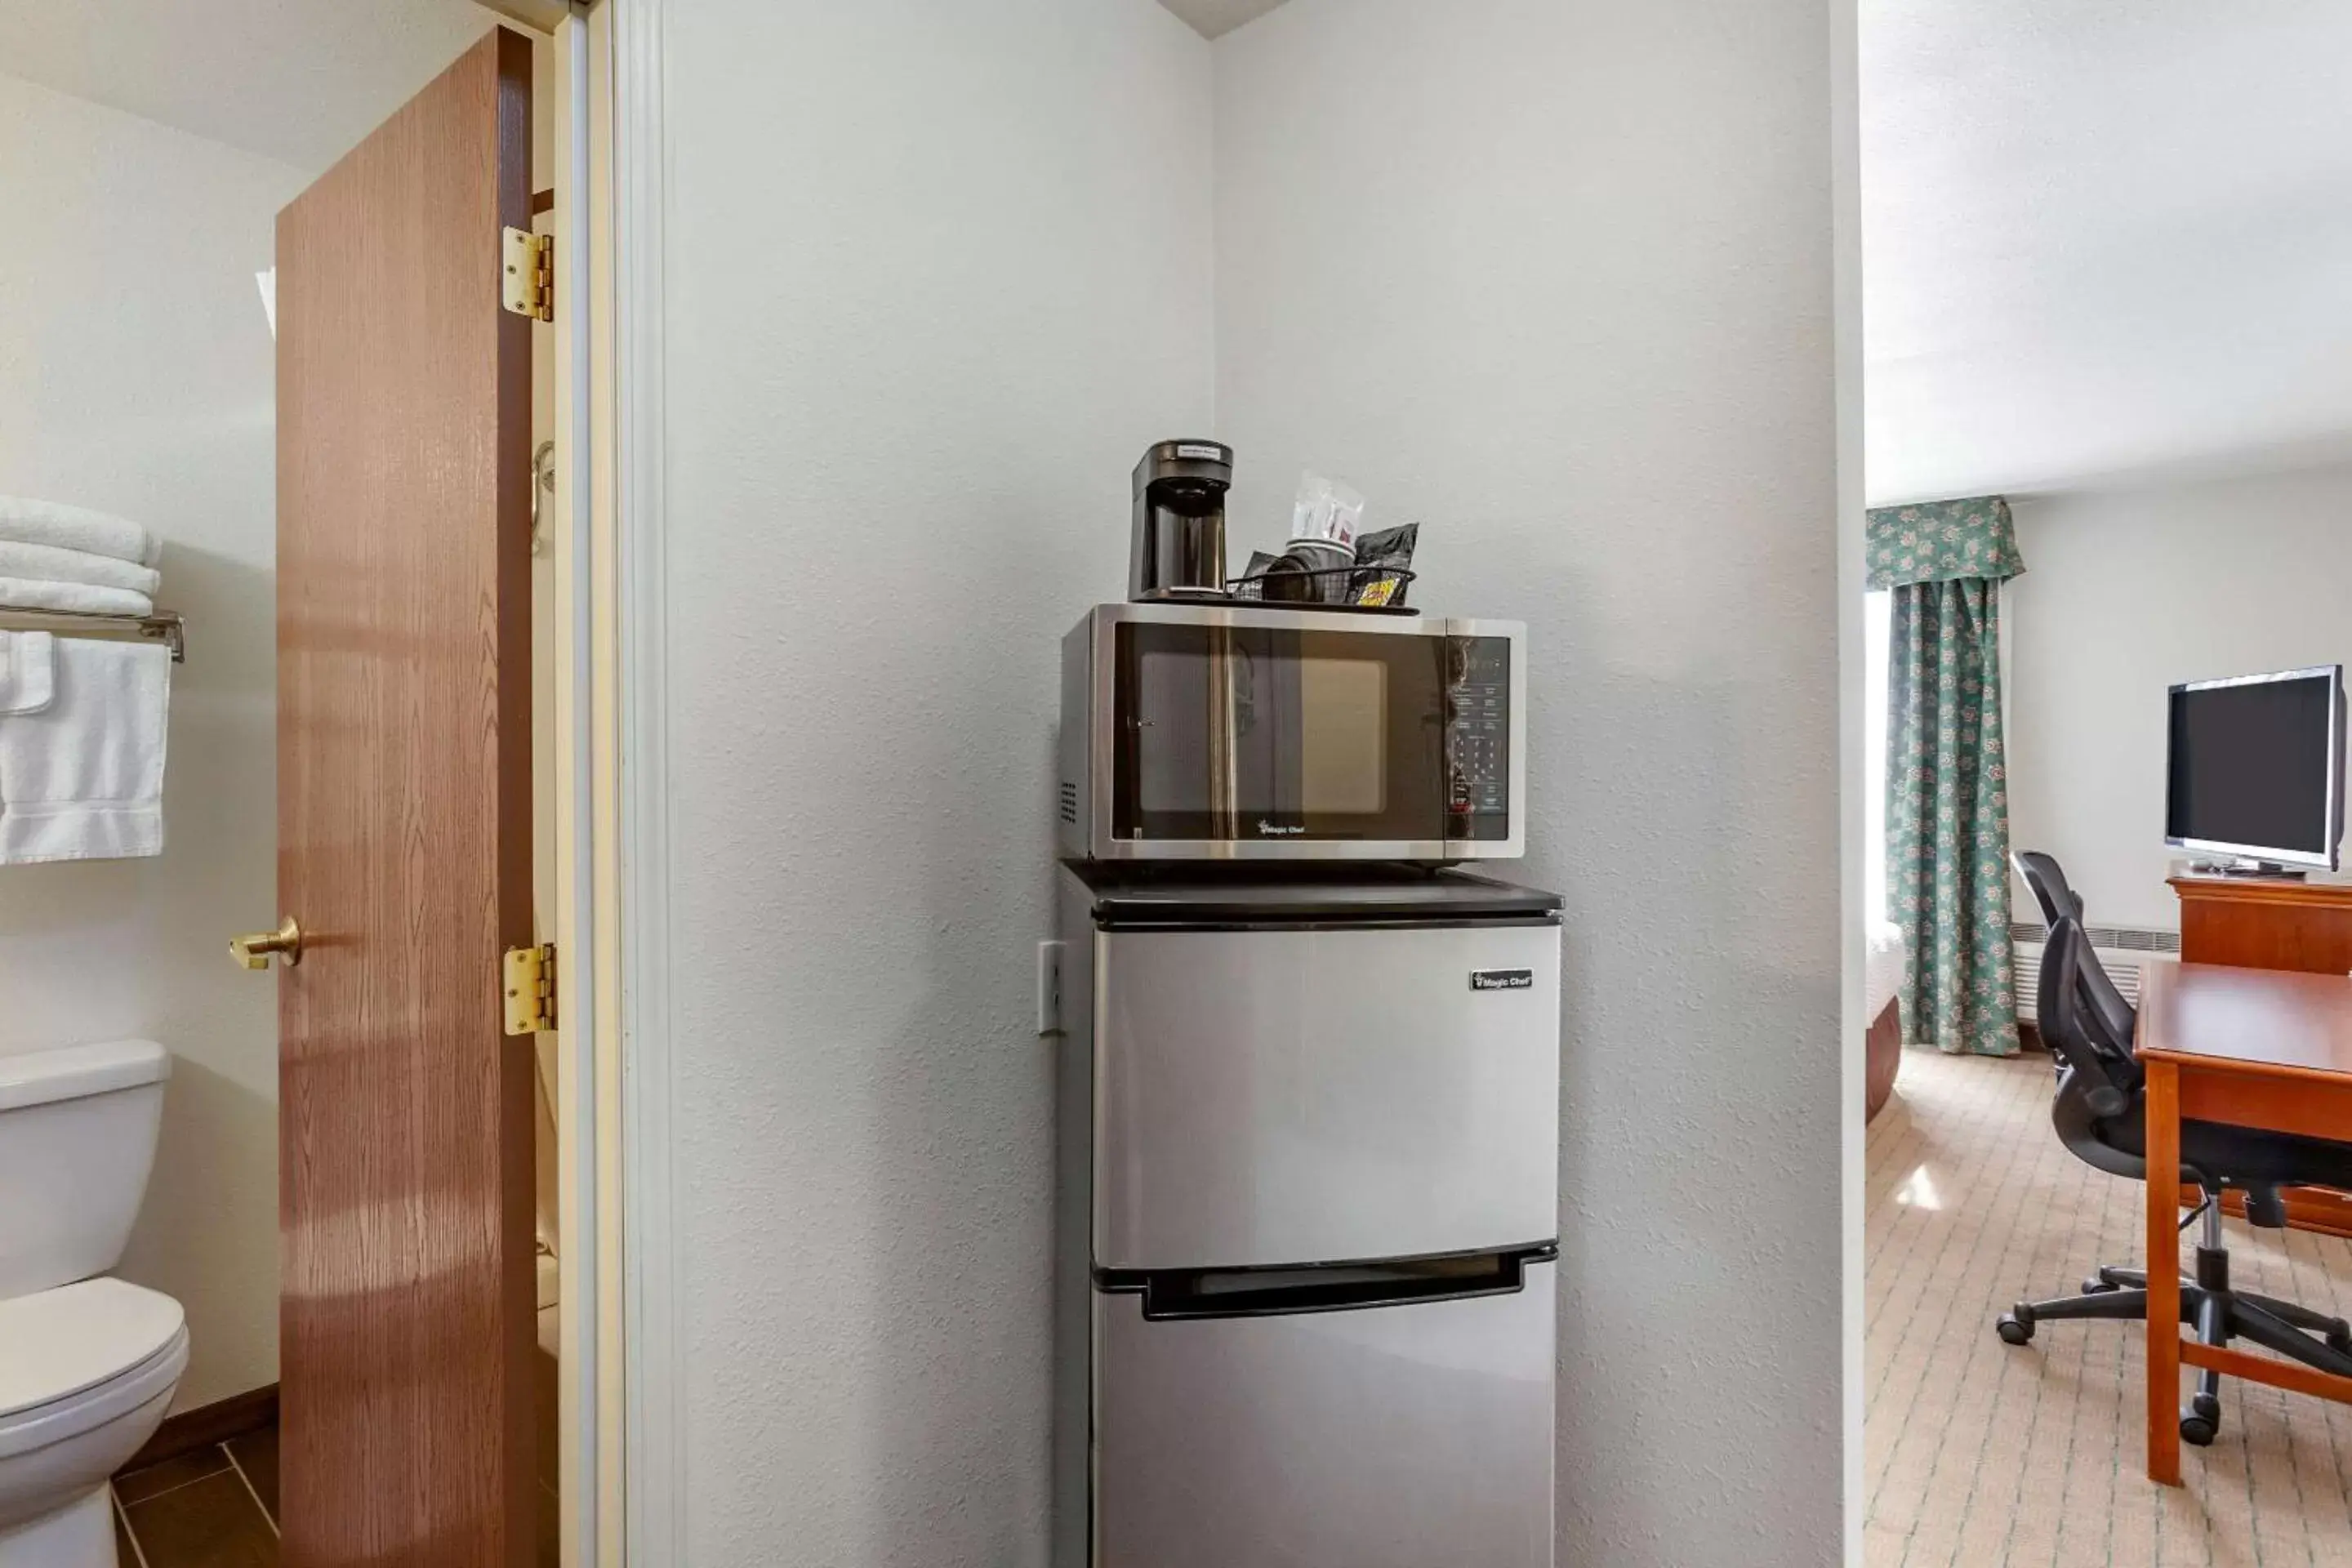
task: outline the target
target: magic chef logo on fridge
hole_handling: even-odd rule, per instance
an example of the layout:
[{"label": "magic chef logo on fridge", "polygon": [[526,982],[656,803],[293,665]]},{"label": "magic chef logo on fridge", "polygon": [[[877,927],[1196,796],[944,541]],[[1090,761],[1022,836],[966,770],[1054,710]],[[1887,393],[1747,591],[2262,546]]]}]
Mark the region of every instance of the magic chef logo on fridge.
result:
[{"label": "magic chef logo on fridge", "polygon": [[1261,818],[1256,825],[1256,830],[1261,836],[1275,837],[1289,837],[1303,836],[1305,829],[1303,825],[1287,825],[1278,824]]},{"label": "magic chef logo on fridge", "polygon": [[1529,990],[1535,985],[1533,973],[1530,969],[1474,970],[1470,974],[1471,990],[1481,992]]}]

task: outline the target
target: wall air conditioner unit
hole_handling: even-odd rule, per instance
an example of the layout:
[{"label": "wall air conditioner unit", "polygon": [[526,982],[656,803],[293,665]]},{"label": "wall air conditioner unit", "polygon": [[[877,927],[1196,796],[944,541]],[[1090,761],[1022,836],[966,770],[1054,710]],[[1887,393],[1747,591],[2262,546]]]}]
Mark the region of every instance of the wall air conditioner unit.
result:
[{"label": "wall air conditioner unit", "polygon": [[[2093,925],[2085,927],[2094,952],[2124,997],[2136,1007],[2138,1004],[2143,968],[2151,962],[2178,962],[2179,951],[2179,932],[2154,929]],[[2019,1022],[2038,1025],[2039,978],[2046,938],[2046,929],[2038,922],[2016,921],[2011,927],[2014,952],[2013,974]]]}]

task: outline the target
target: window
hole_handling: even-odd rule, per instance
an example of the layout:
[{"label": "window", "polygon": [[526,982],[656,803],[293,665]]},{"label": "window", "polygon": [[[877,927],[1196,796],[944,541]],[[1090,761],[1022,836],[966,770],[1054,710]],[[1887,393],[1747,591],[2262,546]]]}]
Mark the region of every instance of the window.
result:
[{"label": "window", "polygon": [[1864,784],[1865,797],[1865,822],[1864,910],[1866,924],[1875,925],[1886,920],[1885,837],[1885,781],[1891,606],[1891,592],[1878,591],[1864,595],[1865,693]]}]

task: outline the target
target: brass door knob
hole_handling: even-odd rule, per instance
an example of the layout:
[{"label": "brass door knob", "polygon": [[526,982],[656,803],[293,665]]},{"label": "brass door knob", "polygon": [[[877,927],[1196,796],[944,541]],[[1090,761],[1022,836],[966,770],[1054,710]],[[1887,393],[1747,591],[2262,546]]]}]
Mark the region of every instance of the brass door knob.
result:
[{"label": "brass door knob", "polygon": [[246,968],[257,971],[268,969],[270,954],[279,955],[289,968],[300,962],[302,934],[296,920],[290,916],[284,919],[279,928],[272,932],[252,933],[233,937],[229,944],[232,957]]}]

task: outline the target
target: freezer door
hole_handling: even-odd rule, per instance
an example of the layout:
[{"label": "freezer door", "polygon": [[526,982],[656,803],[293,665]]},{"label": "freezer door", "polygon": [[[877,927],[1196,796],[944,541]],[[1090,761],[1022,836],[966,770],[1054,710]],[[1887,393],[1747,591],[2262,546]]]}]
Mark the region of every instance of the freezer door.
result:
[{"label": "freezer door", "polygon": [[1234,1318],[1148,1320],[1140,1294],[1099,1294],[1096,1299],[1094,1565],[1102,1568],[1549,1568],[1553,1562],[1554,1263],[1528,1265],[1522,1288],[1509,1294],[1350,1310]]},{"label": "freezer door", "polygon": [[1547,1241],[1557,1234],[1559,930],[1533,922],[1386,928],[1127,931],[1097,931],[1095,1034],[1094,1264],[1108,1269],[1201,1268],[1436,1255]]}]

